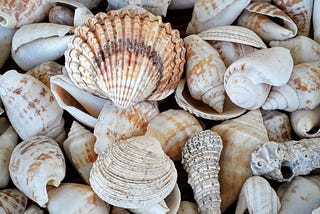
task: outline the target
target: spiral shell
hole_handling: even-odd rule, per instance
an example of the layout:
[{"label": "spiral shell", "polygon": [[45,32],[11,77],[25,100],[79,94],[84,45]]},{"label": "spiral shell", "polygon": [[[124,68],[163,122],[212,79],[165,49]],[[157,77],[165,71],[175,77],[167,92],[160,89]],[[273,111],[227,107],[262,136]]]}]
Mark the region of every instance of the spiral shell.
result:
[{"label": "spiral shell", "polygon": [[27,206],[27,204],[28,198],[21,192],[17,189],[2,189],[4,190],[0,190],[0,213],[6,213],[23,214]]}]

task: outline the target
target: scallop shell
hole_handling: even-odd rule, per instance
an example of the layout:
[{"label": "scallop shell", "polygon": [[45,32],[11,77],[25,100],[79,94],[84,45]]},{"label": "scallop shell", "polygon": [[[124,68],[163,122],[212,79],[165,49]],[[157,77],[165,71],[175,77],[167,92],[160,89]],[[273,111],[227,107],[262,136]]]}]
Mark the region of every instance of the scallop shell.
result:
[{"label": "scallop shell", "polygon": [[320,2],[315,0],[314,2],[313,9],[313,25],[314,37],[313,35],[314,40],[318,42],[319,44],[320,42],[320,13],[316,12],[319,11],[320,7]]},{"label": "scallop shell", "polygon": [[286,111],[292,112],[298,109],[307,109],[311,110],[317,107],[320,103],[320,87],[319,83],[320,69],[320,61],[316,61],[307,63],[302,63],[294,66],[291,77],[287,83],[283,86],[273,87],[265,102],[262,107],[264,110],[282,109]]},{"label": "scallop shell", "polygon": [[105,214],[110,212],[110,206],[99,198],[94,192],[90,186],[88,185],[72,183],[62,183],[59,187],[55,188],[56,187],[49,187],[48,190],[49,201],[47,207],[50,214],[60,214],[81,213],[88,213],[101,214]]},{"label": "scallop shell", "polygon": [[276,180],[280,182],[287,181],[291,181],[294,176],[302,175],[306,175],[310,173],[314,169],[320,168],[320,138],[313,138],[311,139],[302,139],[298,141],[288,141],[283,143],[269,142],[264,143],[260,145],[252,152],[251,157],[251,168],[254,175],[263,175],[268,178]]},{"label": "scallop shell", "polygon": [[201,100],[208,105],[221,114],[223,111],[223,106],[225,98],[225,93],[223,83],[223,77],[226,70],[224,63],[221,59],[218,52],[213,48],[205,41],[197,35],[190,35],[184,39],[186,50],[186,78],[189,91],[191,95],[194,99]]},{"label": "scallop shell", "polygon": [[140,13],[134,10],[122,10],[120,11],[111,11],[107,13],[99,13],[93,18],[88,19],[85,25],[80,27],[75,30],[75,37],[71,42],[68,49],[65,53],[66,61],[66,69],[72,81],[79,87],[104,97],[109,97],[119,108],[126,108],[146,99],[151,100],[160,100],[166,98],[174,91],[178,84],[183,71],[185,50],[183,46],[183,42],[177,30],[172,30],[170,24],[163,24],[160,17],[151,17],[150,13]]},{"label": "scallop shell", "polygon": [[266,100],[272,85],[280,86],[286,84],[288,81],[292,72],[293,66],[293,60],[288,49],[280,47],[275,47],[266,49],[259,50],[241,58],[231,64],[226,71],[224,78],[224,86],[227,93],[233,103],[243,108],[250,109],[256,109],[262,106]]},{"label": "scallop shell", "polygon": [[[103,153],[99,155],[97,160],[93,165],[90,175],[90,183],[93,189],[100,198],[112,205],[127,208],[139,208],[147,206],[149,207],[158,203],[168,196],[175,186],[177,179],[177,172],[173,163],[167,155],[162,150],[160,142],[155,138],[148,136],[140,136],[131,138],[119,142],[111,147],[106,149]],[[116,164],[109,164],[111,163],[118,163]]]},{"label": "scallop shell", "polygon": [[125,109],[121,109],[116,106],[113,102],[107,101],[101,111],[94,129],[94,134],[97,139],[95,145],[95,152],[99,154],[107,148],[113,144],[131,137],[143,135],[147,129],[148,122],[159,113],[158,106],[153,103],[147,101],[139,103],[135,105]]},{"label": "scallop shell", "polygon": [[[0,45],[1,49],[0,56],[0,68],[5,64],[7,60],[10,56],[11,50],[11,46],[12,38],[14,34],[16,31],[15,29],[11,29],[4,27],[0,26]],[[1,20],[1,15],[0,14],[0,18]],[[1,1],[0,3],[1,5]],[[0,22],[1,24],[1,21]]]},{"label": "scallop shell", "polygon": [[2,189],[4,190],[0,190],[0,205],[1,203],[0,209],[0,213],[6,213],[23,214],[27,206],[27,204],[28,198],[22,193],[17,189]]},{"label": "scallop shell", "polygon": [[180,207],[177,213],[178,214],[199,214],[198,209],[198,208],[197,204],[187,201],[183,201],[180,203]]},{"label": "scallop shell", "polygon": [[212,127],[211,130],[218,133],[221,137],[223,142],[223,149],[220,158],[220,167],[221,169],[219,173],[221,200],[222,198],[221,211],[223,212],[238,198],[241,188],[244,183],[252,174],[250,167],[250,154],[258,145],[268,141],[268,137],[266,129],[263,123],[262,115],[259,110],[253,110],[238,118],[225,121],[218,125]]},{"label": "scallop shell", "polygon": [[160,141],[162,148],[167,155],[174,161],[182,160],[181,159],[182,148],[189,137],[195,133],[203,130],[198,120],[193,116],[187,112],[183,110],[175,110],[171,109],[160,113],[148,122],[147,129],[145,135],[155,137]]},{"label": "scallop shell", "polygon": [[27,139],[18,144],[14,149],[11,156],[9,166],[10,177],[17,188],[42,207],[45,207],[48,201],[48,197],[46,187],[47,185],[59,186],[61,181],[64,179],[66,172],[65,160],[62,151],[57,143],[53,140],[45,136],[36,136]]}]

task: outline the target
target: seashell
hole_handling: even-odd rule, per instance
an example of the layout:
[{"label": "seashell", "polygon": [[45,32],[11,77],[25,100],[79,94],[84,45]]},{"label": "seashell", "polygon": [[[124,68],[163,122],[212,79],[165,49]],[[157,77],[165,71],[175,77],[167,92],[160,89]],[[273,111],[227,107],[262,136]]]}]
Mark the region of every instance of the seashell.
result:
[{"label": "seashell", "polygon": [[308,36],[310,31],[312,13],[313,5],[314,0],[273,0],[273,4],[280,8],[280,9],[289,15],[289,16],[294,22],[297,26],[298,30],[298,35],[301,35]]},{"label": "seashell", "polygon": [[74,26],[79,26],[84,25],[85,21],[90,18],[94,16],[94,15],[88,8],[84,7],[78,7],[80,8],[76,8],[74,12],[74,21],[73,19]]},{"label": "seashell", "polygon": [[0,213],[6,213],[23,214],[27,206],[27,204],[28,198],[22,193],[17,189],[15,188],[13,189],[4,189],[0,190],[0,205],[1,203],[0,209]]},{"label": "seashell", "polygon": [[320,214],[320,207],[317,208],[311,211],[313,212],[310,214]]},{"label": "seashell", "polygon": [[300,176],[296,177],[289,183],[284,183],[278,188],[277,193],[280,199],[281,207],[279,214],[292,214],[311,213],[313,209],[317,208],[320,204],[319,189],[320,183],[320,179],[319,175],[314,175],[312,176],[303,176],[305,177]]},{"label": "seashell", "polygon": [[105,149],[113,144],[131,137],[143,135],[147,130],[147,126],[149,121],[156,116],[159,112],[158,106],[153,103],[147,101],[139,103],[135,105],[125,109],[121,109],[117,107],[114,103],[108,100],[101,111],[94,129],[94,134],[96,137],[96,141],[94,150],[98,154],[102,153]]},{"label": "seashell", "polygon": [[[109,97],[119,108],[126,108],[144,100],[160,100],[165,98],[171,94],[177,86],[183,71],[185,50],[183,46],[183,42],[177,30],[172,30],[170,24],[164,24],[159,16],[151,18],[151,13],[140,14],[137,10],[123,10],[121,11],[111,11],[107,13],[99,13],[93,18],[88,19],[85,25],[80,27],[75,30],[75,37],[71,42],[68,49],[65,53],[66,62],[65,66],[71,80],[79,87],[103,97]],[[104,45],[101,51],[99,44],[100,40]],[[92,32],[93,26],[99,30]],[[125,32],[121,29],[128,29]],[[143,35],[141,39],[139,35]],[[146,39],[144,35],[148,35]]]},{"label": "seashell", "polygon": [[70,8],[66,6],[60,5],[56,5],[52,7],[49,12],[49,22],[52,23],[64,25],[74,26],[74,11]]},{"label": "seashell", "polygon": [[320,138],[313,138],[311,139],[302,139],[298,141],[289,141],[282,143],[271,142],[267,142],[258,146],[255,151],[252,152],[251,157],[251,168],[254,175],[263,175],[268,178],[276,180],[280,182],[287,181],[291,181],[294,176],[302,175],[306,175],[310,173],[313,169],[319,168],[320,162],[319,156],[320,146]]},{"label": "seashell", "polygon": [[257,109],[263,105],[267,97],[272,85],[280,86],[286,84],[290,77],[293,67],[293,60],[288,49],[280,47],[275,47],[273,48],[269,48],[256,51],[233,62],[227,69],[224,76],[224,85],[226,92],[233,103],[243,108],[250,109]]},{"label": "seashell", "polygon": [[0,1],[0,26],[6,27],[11,29],[18,28],[24,25],[44,20],[47,16],[52,5],[49,1],[45,0],[29,0],[25,1],[13,0],[7,1]]},{"label": "seashell", "polygon": [[111,211],[111,214],[129,214],[131,213],[127,210],[126,209],[114,206],[113,207]]},{"label": "seashell", "polygon": [[314,2],[313,9],[313,25],[314,37],[313,37],[315,41],[318,41],[316,42],[320,43],[320,14],[316,11],[319,11],[320,6],[320,2],[315,0]]},{"label": "seashell", "polygon": [[208,105],[221,114],[223,111],[223,106],[225,98],[225,93],[223,83],[223,76],[226,70],[224,63],[221,59],[218,52],[213,48],[206,42],[197,35],[190,35],[184,39],[186,50],[186,76],[187,84],[189,91],[191,95],[194,99],[201,100]]},{"label": "seashell", "polygon": [[149,121],[146,131],[145,135],[155,137],[160,141],[162,148],[167,155],[174,161],[181,160],[181,155],[183,146],[189,137],[195,133],[203,130],[199,122],[194,116],[183,110],[177,110],[169,109],[171,110],[164,111],[157,115]]},{"label": "seashell", "polygon": [[282,142],[292,140],[290,121],[288,115],[279,111],[273,110],[275,111],[262,111],[262,115],[264,124],[266,128],[268,135],[269,141]]},{"label": "seashell", "polygon": [[293,130],[298,137],[303,138],[311,138],[320,137],[320,106],[319,106],[312,110],[303,110],[305,109],[297,110],[295,111],[290,114],[290,119]]},{"label": "seashell", "polygon": [[[0,68],[5,64],[7,60],[10,56],[11,50],[11,46],[12,38],[16,30],[15,29],[11,29],[4,27],[0,26],[0,44],[1,49],[0,56]],[[0,16],[0,24],[1,26],[1,14]],[[0,7],[0,15],[1,13],[1,6]],[[1,4],[1,1],[0,3]]]},{"label": "seashell", "polygon": [[283,47],[289,49],[294,61],[294,64],[298,64],[307,62],[311,62],[315,61],[320,60],[320,44],[309,38],[304,36],[297,36],[297,37],[283,41],[272,41],[269,43],[271,47],[275,47],[278,46]]},{"label": "seashell", "polygon": [[101,1],[102,0],[48,0],[51,2],[56,4],[65,5],[70,7],[77,8],[85,7],[89,9],[91,9],[97,7]]},{"label": "seashell", "polygon": [[53,61],[48,61],[34,67],[26,72],[28,74],[34,77],[39,80],[43,83],[49,88],[50,88],[50,78],[53,76],[57,75],[62,74],[62,66],[59,64]]},{"label": "seashell", "polygon": [[[241,26],[246,27],[257,33],[265,42],[269,42],[273,40],[283,40],[287,39],[292,38],[297,34],[297,26],[293,21],[286,13],[282,11],[277,7],[267,2],[253,2],[249,5],[248,5],[241,15],[238,17],[237,25]],[[279,20],[279,22],[272,21],[274,20]]]},{"label": "seashell", "polygon": [[64,178],[66,173],[65,159],[59,145],[53,140],[45,136],[36,136],[27,139],[18,144],[14,149],[10,158],[9,169],[11,179],[17,188],[36,203],[42,207],[45,207],[48,201],[48,197],[46,187],[52,185],[57,187]]},{"label": "seashell", "polygon": [[[155,138],[148,136],[140,136],[121,141],[106,149],[103,153],[99,155],[97,160],[93,165],[90,175],[90,183],[92,188],[101,199],[115,206],[132,209],[144,207],[151,207],[161,202],[168,196],[175,186],[177,179],[177,173],[174,164],[166,154],[162,150],[160,142]],[[110,164],[111,162],[118,164]]]},{"label": "seashell", "polygon": [[197,204],[187,201],[181,201],[179,210],[178,210],[177,214],[199,214],[198,209],[198,208]]},{"label": "seashell", "polygon": [[[88,213],[101,214],[105,214],[110,212],[110,206],[99,198],[94,192],[90,186],[88,185],[72,183],[63,183],[58,187],[48,187],[48,193],[49,199],[47,208],[50,214],[59,214],[82,213]],[[69,207],[66,209],[64,208]]]},{"label": "seashell", "polygon": [[56,99],[60,107],[68,112],[77,120],[89,127],[94,128],[101,110],[102,110],[103,106],[108,100],[93,95],[83,90],[78,87],[65,75],[58,75],[51,77],[50,81],[51,89],[52,93]]},{"label": "seashell", "polygon": [[219,173],[221,200],[222,198],[221,211],[223,212],[235,201],[236,201],[240,193],[241,188],[244,183],[252,174],[250,167],[250,154],[258,145],[268,141],[268,137],[266,129],[263,123],[261,112],[258,110],[253,110],[235,119],[225,121],[218,125],[212,127],[211,130],[218,133],[221,137],[223,142],[223,148],[220,159],[220,167],[221,169]]},{"label": "seashell", "polygon": [[244,184],[241,190],[239,198],[237,204],[235,214],[243,214],[247,209],[250,214],[278,214],[281,206],[279,199],[276,193],[272,188],[268,182],[268,181],[261,177],[257,176],[253,176],[248,178]]},{"label": "seashell", "polygon": [[63,147],[66,154],[68,158],[76,169],[85,183],[89,184],[89,177],[93,162],[96,162],[97,156],[94,150],[94,146],[96,139],[94,135],[88,130],[75,121],[73,121],[72,125],[68,134],[68,138],[63,142]]},{"label": "seashell", "polygon": [[43,83],[31,76],[26,74],[21,74],[13,70],[11,70],[4,73],[0,78],[0,95],[9,120],[15,130],[22,139],[26,139],[32,136],[39,135],[45,135],[54,139],[63,140],[65,134],[64,127],[63,111],[59,106],[51,92]]},{"label": "seashell", "polygon": [[239,107],[233,104],[227,96],[226,99],[224,103],[224,111],[221,113],[216,112],[215,110],[201,101],[196,100],[192,98],[185,83],[185,79],[182,79],[179,84],[176,90],[175,95],[175,99],[177,103],[181,108],[198,117],[199,117],[211,120],[224,120],[236,117],[246,112],[246,110]]},{"label": "seashell", "polygon": [[45,211],[38,206],[37,204],[33,203],[29,205],[24,212],[24,214],[45,214]]},{"label": "seashell", "polygon": [[0,139],[0,169],[1,173],[0,178],[0,189],[4,188],[8,185],[10,177],[8,168],[11,154],[15,146],[17,145],[18,141],[18,136],[17,134],[13,129],[11,125],[5,132],[1,134]]},{"label": "seashell", "polygon": [[174,10],[189,9],[193,8],[194,4],[197,0],[171,0],[171,2],[169,6],[169,9]]},{"label": "seashell", "polygon": [[17,30],[12,39],[12,47],[11,49],[12,57],[19,67],[24,70],[28,70],[38,65],[51,60],[56,60],[63,56],[63,54],[66,49],[69,42],[73,37],[73,35],[69,35],[71,32],[71,26],[61,25],[56,24],[52,23],[36,23],[23,26]]},{"label": "seashell", "polygon": [[221,137],[216,133],[209,130],[204,130],[206,131],[201,131],[194,134],[189,138],[183,148],[182,155],[182,163],[184,168],[188,174],[188,182],[191,186],[193,190],[195,199],[199,207],[200,213],[221,213],[220,208],[221,199],[220,196],[220,187],[218,178],[218,174],[220,169],[219,162],[221,152],[223,147]]},{"label": "seashell", "polygon": [[320,61],[313,61],[315,62],[302,63],[294,66],[291,77],[287,83],[283,86],[273,87],[265,102],[262,107],[264,110],[282,109],[289,112],[292,112],[298,109],[307,109],[312,110],[320,104],[320,88],[319,84],[320,66]]},{"label": "seashell", "polygon": [[250,0],[210,0],[212,1],[204,0],[199,0],[195,2],[191,20],[188,25],[186,32],[188,34],[195,34],[207,30],[211,28],[220,26],[231,25],[237,18],[243,10],[250,2]]}]

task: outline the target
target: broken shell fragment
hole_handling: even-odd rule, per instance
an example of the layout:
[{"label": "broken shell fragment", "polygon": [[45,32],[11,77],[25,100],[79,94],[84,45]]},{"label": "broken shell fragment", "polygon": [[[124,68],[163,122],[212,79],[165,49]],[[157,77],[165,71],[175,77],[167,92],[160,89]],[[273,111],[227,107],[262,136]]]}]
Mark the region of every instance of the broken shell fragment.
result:
[{"label": "broken shell fragment", "polygon": [[4,190],[0,190],[0,205],[1,203],[0,209],[0,213],[6,213],[23,214],[27,206],[28,198],[21,192],[17,189],[2,189]]}]

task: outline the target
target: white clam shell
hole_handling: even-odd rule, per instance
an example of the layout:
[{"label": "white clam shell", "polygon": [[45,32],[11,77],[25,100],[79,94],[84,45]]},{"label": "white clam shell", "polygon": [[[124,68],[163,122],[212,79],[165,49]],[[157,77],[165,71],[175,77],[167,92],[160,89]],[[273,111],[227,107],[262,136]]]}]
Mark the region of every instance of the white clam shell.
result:
[{"label": "white clam shell", "polygon": [[45,207],[48,201],[47,188],[46,190],[47,185],[59,186],[60,182],[64,179],[66,172],[65,160],[62,151],[57,143],[53,140],[45,136],[35,136],[19,143],[14,149],[10,159],[9,170],[11,179],[17,188],[42,207]]},{"label": "white clam shell", "polygon": [[320,13],[318,12],[320,8],[320,2],[316,0],[314,1],[313,10],[313,24],[314,36],[314,40],[320,43]]},{"label": "white clam shell", "polygon": [[26,210],[28,198],[21,192],[17,189],[2,189],[4,190],[0,190],[0,213],[24,214],[25,208]]},{"label": "white clam shell", "polygon": [[1,49],[0,56],[0,68],[5,64],[7,60],[10,56],[11,50],[11,46],[12,38],[16,30],[15,29],[11,29],[4,27],[0,26],[0,45]]}]

